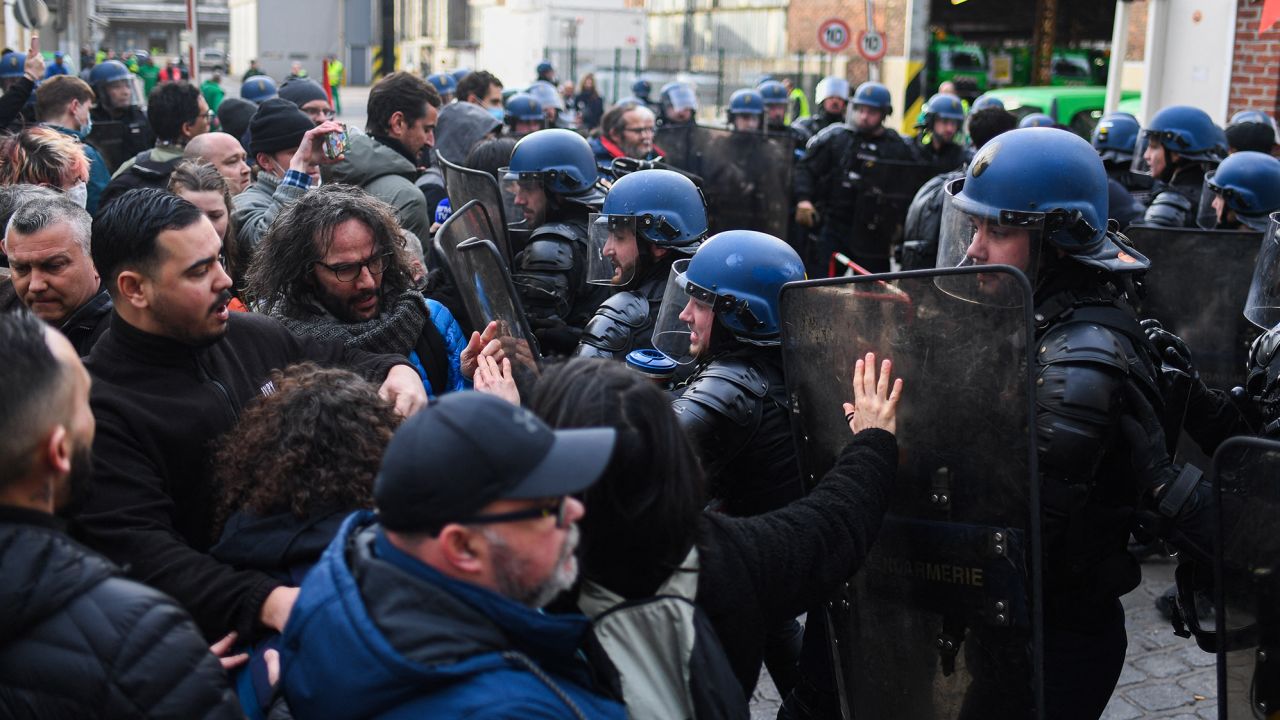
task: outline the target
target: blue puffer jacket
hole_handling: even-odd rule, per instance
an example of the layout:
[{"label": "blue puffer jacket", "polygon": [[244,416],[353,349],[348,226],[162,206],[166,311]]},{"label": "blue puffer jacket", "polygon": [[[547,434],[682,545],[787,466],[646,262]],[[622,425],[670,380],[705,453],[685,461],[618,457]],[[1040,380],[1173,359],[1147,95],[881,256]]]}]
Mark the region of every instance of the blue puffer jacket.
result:
[{"label": "blue puffer jacket", "polygon": [[[461,370],[461,354],[467,343],[467,339],[453,315],[444,305],[427,297],[426,303],[430,320],[443,338],[448,349],[449,376],[446,392],[469,389],[473,384],[463,376]],[[416,351],[411,351],[408,357],[412,365],[422,379],[427,395],[433,400],[436,396],[421,359]]]},{"label": "blue puffer jacket", "polygon": [[281,686],[296,718],[501,718],[505,719],[626,718],[622,706],[595,693],[578,649],[590,627],[584,616],[548,616],[471,584],[452,580],[392,547],[366,510],[351,516],[305,580],[283,636]]}]

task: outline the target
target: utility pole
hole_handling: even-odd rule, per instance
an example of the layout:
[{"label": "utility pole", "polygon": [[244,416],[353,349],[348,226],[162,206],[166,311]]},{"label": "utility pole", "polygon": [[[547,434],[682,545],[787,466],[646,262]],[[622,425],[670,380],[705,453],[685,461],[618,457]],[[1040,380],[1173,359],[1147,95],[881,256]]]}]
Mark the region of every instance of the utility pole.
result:
[{"label": "utility pole", "polygon": [[1033,82],[1040,85],[1050,85],[1052,78],[1052,62],[1058,14],[1058,0],[1037,0],[1033,33],[1033,66],[1032,70]]},{"label": "utility pole", "polygon": [[188,64],[191,81],[195,85],[199,86],[198,43],[198,22],[195,0],[185,0],[187,17],[186,30],[189,37],[188,50]]}]

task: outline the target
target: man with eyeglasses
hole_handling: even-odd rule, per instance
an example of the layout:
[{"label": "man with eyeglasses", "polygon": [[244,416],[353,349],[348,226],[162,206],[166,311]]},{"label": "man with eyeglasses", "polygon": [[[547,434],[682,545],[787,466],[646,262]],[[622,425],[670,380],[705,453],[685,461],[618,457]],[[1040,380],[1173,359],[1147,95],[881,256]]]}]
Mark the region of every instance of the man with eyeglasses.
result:
[{"label": "man with eyeglasses", "polygon": [[148,99],[148,120],[156,138],[155,146],[123,161],[101,194],[98,207],[104,208],[117,197],[130,190],[143,187],[163,189],[167,186],[169,176],[176,165],[183,160],[184,147],[197,136],[209,132],[211,123],[215,117],[198,87],[184,81],[162,83],[152,91]]},{"label": "man with eyeglasses", "polygon": [[82,541],[128,570],[131,577],[163,591],[186,606],[207,638],[215,641],[234,629],[245,642],[265,628],[282,630],[298,591],[261,572],[236,569],[207,555],[214,540],[215,488],[212,479],[211,442],[231,429],[248,403],[258,396],[274,392],[270,373],[300,362],[349,367],[381,387],[379,392],[404,416],[415,413],[428,402],[420,378],[403,357],[370,354],[341,344],[296,336],[278,322],[259,313],[229,313],[231,280],[220,261],[221,239],[200,208],[166,191],[142,189],[128,192],[98,214],[92,226],[91,252],[114,304],[110,328],[94,346],[85,364],[93,378],[91,403],[98,428],[93,447],[94,472],[87,499],[75,514]]},{"label": "man with eyeglasses", "polygon": [[309,78],[291,78],[278,88],[278,97],[292,102],[318,125],[335,118],[335,113],[328,95],[320,84]]},{"label": "man with eyeglasses", "polygon": [[350,517],[305,582],[283,639],[281,687],[292,711],[300,717],[342,716],[568,718],[624,718],[626,712],[597,689],[579,652],[591,623],[581,615],[547,615],[538,610],[574,582],[578,570],[574,552],[584,506],[572,496],[593,484],[608,465],[616,435],[610,427],[553,431],[528,411],[478,393],[459,393],[445,398],[402,425],[389,444],[373,488],[377,514],[366,511]]},{"label": "man with eyeglasses", "polygon": [[640,160],[657,160],[662,156],[654,144],[657,122],[654,112],[635,99],[621,102],[608,110],[601,119],[601,134],[591,139],[590,143],[598,165],[600,178],[612,182],[614,176],[610,168],[614,158],[625,157]]},{"label": "man with eyeglasses", "polygon": [[292,102],[278,97],[262,102],[250,122],[251,150],[259,170],[256,181],[233,199],[233,217],[237,230],[237,240],[242,254],[252,254],[267,229],[283,209],[299,198],[320,179],[320,165],[337,161],[324,156],[323,148],[326,134],[342,131],[342,126],[332,121],[317,125]]},{"label": "man with eyeglasses", "polygon": [[343,185],[328,185],[312,191],[286,208],[268,230],[249,270],[248,295],[260,303],[261,309],[301,336],[342,342],[345,346],[370,352],[392,354],[405,358],[419,374],[429,398],[470,387],[482,346],[494,338],[473,332],[470,344],[448,308],[435,300],[425,298],[415,287],[404,241],[390,206],[360,189]]}]

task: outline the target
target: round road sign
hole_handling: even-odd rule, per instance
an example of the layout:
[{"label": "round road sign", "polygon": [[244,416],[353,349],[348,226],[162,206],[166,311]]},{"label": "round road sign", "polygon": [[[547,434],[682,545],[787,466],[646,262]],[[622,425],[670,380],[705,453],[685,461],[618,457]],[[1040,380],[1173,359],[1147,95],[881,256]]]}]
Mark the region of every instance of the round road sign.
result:
[{"label": "round road sign", "polygon": [[820,46],[827,52],[836,53],[843,51],[849,46],[852,36],[849,24],[837,18],[831,18],[822,22],[818,31],[818,38]]},{"label": "round road sign", "polygon": [[885,36],[877,31],[872,31],[868,30],[859,32],[858,37],[858,52],[865,59],[872,62],[880,60],[886,54],[887,46]]}]

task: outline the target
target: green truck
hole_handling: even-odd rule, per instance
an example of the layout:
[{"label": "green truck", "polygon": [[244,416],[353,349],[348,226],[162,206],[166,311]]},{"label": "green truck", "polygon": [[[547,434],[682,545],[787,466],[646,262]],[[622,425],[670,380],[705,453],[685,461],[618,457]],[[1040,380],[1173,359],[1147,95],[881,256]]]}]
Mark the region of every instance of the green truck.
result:
[{"label": "green truck", "polygon": [[[1106,91],[1106,86],[1088,85],[1084,86],[1038,86],[1002,88],[990,91],[987,95],[1002,101],[1006,109],[1020,118],[1033,113],[1043,113],[1052,117],[1060,124],[1088,139],[1098,121],[1102,117]],[[1135,90],[1122,91],[1120,110],[1131,112],[1139,106],[1141,93]]]}]

